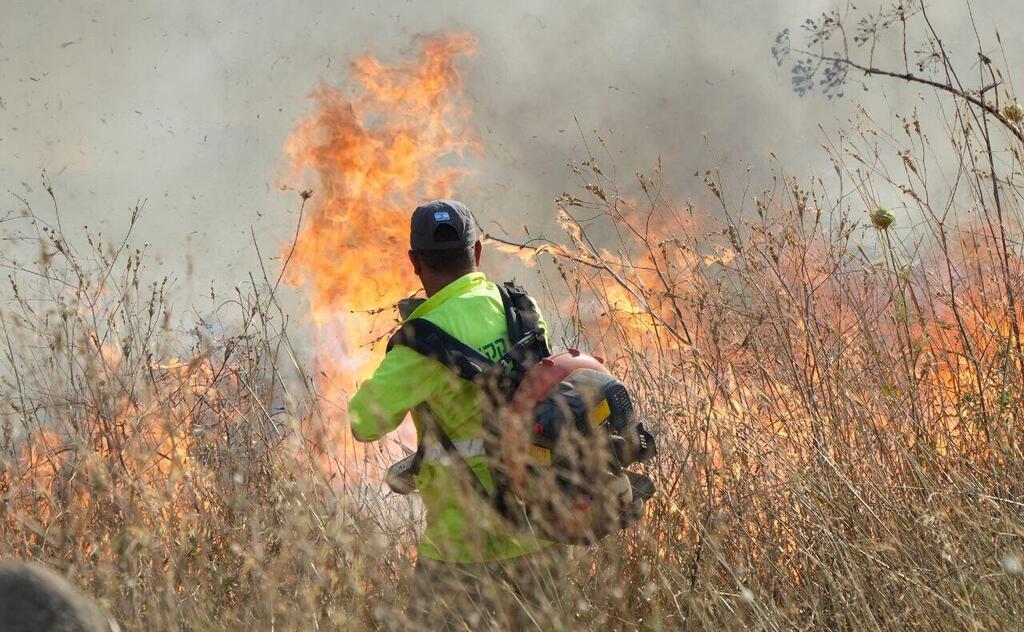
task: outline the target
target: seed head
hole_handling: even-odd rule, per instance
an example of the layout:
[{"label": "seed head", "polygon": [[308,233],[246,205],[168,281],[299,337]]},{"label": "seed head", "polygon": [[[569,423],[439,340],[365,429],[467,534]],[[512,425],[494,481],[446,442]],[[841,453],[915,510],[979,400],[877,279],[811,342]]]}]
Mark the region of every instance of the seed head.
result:
[{"label": "seed head", "polygon": [[881,207],[877,207],[870,212],[870,218],[872,225],[881,230],[887,230],[895,221],[895,215],[888,209]]},{"label": "seed head", "polygon": [[1002,111],[1005,118],[1014,123],[1021,123],[1024,119],[1024,107],[1022,107],[1020,103],[1014,101],[1004,107]]},{"label": "seed head", "polygon": [[1001,562],[1001,565],[1004,572],[1009,575],[1020,575],[1024,570],[1024,565],[1019,555],[1011,554],[1013,553],[1005,555]]}]

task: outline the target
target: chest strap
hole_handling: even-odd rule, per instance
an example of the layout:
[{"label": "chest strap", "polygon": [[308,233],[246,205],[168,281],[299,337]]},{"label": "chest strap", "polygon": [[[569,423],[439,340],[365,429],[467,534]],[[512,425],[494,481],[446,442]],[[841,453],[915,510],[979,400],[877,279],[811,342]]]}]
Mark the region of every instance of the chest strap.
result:
[{"label": "chest strap", "polygon": [[421,318],[415,318],[404,322],[399,330],[388,342],[387,351],[389,352],[397,345],[403,345],[424,356],[432,358],[438,361],[463,379],[473,381],[488,372],[494,364],[487,357],[455,337],[431,321]]}]

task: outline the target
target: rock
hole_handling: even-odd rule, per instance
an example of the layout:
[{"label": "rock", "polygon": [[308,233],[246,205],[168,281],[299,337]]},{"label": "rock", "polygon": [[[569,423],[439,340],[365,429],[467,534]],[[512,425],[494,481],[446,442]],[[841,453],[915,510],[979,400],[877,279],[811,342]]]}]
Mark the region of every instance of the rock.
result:
[{"label": "rock", "polygon": [[13,560],[0,561],[0,630],[7,632],[115,632],[120,628],[104,616],[94,601],[77,590],[61,575],[38,563]]}]

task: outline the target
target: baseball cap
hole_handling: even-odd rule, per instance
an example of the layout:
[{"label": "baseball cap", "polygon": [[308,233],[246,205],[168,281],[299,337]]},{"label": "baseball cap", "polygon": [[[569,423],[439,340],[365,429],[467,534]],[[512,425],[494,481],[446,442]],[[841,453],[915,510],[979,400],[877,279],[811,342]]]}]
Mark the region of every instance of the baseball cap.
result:
[{"label": "baseball cap", "polygon": [[416,208],[412,215],[411,222],[410,247],[414,251],[453,250],[472,246],[478,239],[475,222],[469,209],[460,202],[452,200],[435,200]]}]

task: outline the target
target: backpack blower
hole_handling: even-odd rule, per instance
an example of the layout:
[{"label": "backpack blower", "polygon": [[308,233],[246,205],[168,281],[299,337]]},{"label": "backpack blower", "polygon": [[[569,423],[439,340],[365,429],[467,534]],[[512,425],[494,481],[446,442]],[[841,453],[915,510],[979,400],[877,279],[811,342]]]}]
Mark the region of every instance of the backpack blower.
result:
[{"label": "backpack blower", "polygon": [[[636,523],[642,515],[644,504],[656,491],[649,477],[624,468],[650,459],[657,453],[653,435],[638,421],[628,389],[608,371],[600,359],[573,349],[554,355],[550,354],[535,304],[522,289],[510,282],[499,286],[505,312],[511,349],[495,363],[426,319],[407,320],[388,343],[388,350],[399,344],[442,363],[460,377],[480,385],[490,409],[485,412],[484,447],[496,489],[488,491],[426,407],[417,411],[427,433],[434,433],[454,466],[462,468],[471,484],[503,518],[518,528],[528,528],[546,540],[568,544],[587,544]],[[415,490],[414,479],[424,455],[422,439],[416,453],[396,463],[388,471],[387,481],[393,492],[405,494]],[[412,305],[399,305],[404,317]]]}]

